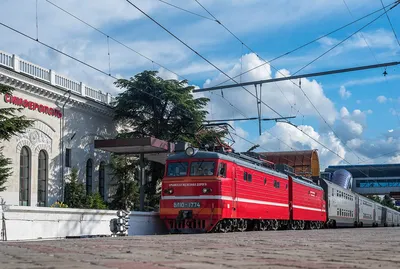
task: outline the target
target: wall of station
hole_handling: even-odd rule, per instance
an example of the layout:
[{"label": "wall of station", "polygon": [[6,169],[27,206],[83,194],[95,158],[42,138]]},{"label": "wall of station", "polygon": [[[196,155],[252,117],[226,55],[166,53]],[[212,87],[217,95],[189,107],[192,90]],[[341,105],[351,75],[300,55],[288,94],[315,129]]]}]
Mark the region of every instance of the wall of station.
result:
[{"label": "wall of station", "polygon": [[[4,221],[0,223],[1,229],[5,230],[7,237],[7,241],[20,240],[59,239],[70,237],[105,236],[111,236],[110,227],[110,220],[117,217],[115,210],[99,210],[77,209],[55,208],[28,207],[22,206],[5,206],[4,211],[0,208],[0,213],[4,213]],[[139,235],[143,235],[166,234],[167,232],[157,212],[132,212],[129,216],[129,225],[128,236]]]}]

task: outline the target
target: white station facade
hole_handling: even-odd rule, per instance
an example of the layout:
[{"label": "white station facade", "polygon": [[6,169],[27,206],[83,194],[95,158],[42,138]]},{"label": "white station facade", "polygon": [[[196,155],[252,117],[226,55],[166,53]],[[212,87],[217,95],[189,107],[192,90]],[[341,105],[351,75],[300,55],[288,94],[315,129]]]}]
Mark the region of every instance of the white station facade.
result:
[{"label": "white station facade", "polygon": [[15,205],[39,207],[48,207],[58,200],[62,200],[64,187],[72,168],[77,168],[79,172],[79,180],[85,184],[87,193],[99,192],[106,201],[109,196],[111,174],[108,168],[110,157],[109,153],[94,149],[94,140],[115,138],[116,130],[110,105],[113,97],[109,94],[99,91],[87,86],[83,83],[66,77],[53,71],[28,62],[15,55],[0,51],[0,84],[10,86],[15,89],[11,95],[0,95],[0,108],[11,107],[23,109],[18,114],[24,115],[29,119],[34,121],[33,125],[22,134],[14,136],[10,141],[0,142],[0,146],[4,147],[3,154],[12,160],[12,175],[6,184],[7,189],[0,195],[8,205]]}]

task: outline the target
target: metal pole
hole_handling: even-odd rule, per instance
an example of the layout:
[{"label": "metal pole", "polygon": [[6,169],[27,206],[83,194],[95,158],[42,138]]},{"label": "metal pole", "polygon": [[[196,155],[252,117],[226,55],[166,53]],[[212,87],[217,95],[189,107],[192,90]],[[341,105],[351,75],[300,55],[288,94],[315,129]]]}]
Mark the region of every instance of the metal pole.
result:
[{"label": "metal pole", "polygon": [[400,62],[389,62],[387,63],[378,64],[372,65],[362,66],[350,68],[332,70],[320,72],[285,77],[269,79],[265,80],[253,81],[241,83],[227,85],[223,85],[219,86],[193,90],[194,93],[225,89],[230,88],[240,87],[252,85],[256,84],[260,84],[276,82],[280,81],[291,80],[301,78],[321,76],[340,73],[352,72],[357,71],[377,68],[391,66],[399,65]]},{"label": "metal pole", "polygon": [[[238,121],[243,121],[258,120],[258,117],[252,117],[250,118],[240,118],[228,119],[210,120],[204,120],[203,122],[213,123],[214,122],[221,122]],[[275,120],[275,121],[292,118],[296,118],[296,116],[289,116],[287,117],[269,118],[262,118],[259,120],[264,121],[268,121]]]},{"label": "metal pole", "polygon": [[61,201],[64,202],[64,189],[65,185],[64,172],[64,131],[65,113],[65,106],[68,101],[69,101],[71,94],[71,92],[70,91],[66,92],[69,94],[62,107],[62,115],[60,132],[61,144],[61,181],[62,185]]},{"label": "metal pole", "polygon": [[139,177],[140,185],[140,211],[144,211],[144,184],[145,174],[144,157],[144,153],[140,153],[140,173]]}]

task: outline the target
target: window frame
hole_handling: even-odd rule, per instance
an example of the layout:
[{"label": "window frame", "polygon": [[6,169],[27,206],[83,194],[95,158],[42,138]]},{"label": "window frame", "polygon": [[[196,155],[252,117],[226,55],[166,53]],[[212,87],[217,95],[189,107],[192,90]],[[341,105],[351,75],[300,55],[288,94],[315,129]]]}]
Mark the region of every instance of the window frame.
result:
[{"label": "window frame", "polygon": [[99,167],[99,192],[103,200],[105,200],[105,162],[103,161],[101,161]]},{"label": "window frame", "polygon": [[72,151],[71,148],[66,148],[65,151],[66,149],[65,154],[65,167],[66,167],[70,168],[71,166],[72,155]]},{"label": "window frame", "polygon": [[[38,155],[38,176],[37,181],[38,179],[38,184],[37,188],[38,196],[37,201],[38,207],[45,207],[47,206],[48,184],[48,155],[46,151],[41,149]],[[44,192],[44,199],[42,202],[40,198],[42,192]],[[41,186],[41,182],[44,182],[43,190],[40,186]],[[41,167],[41,165],[44,161],[44,167]],[[43,158],[41,160],[41,157],[45,157]],[[43,178],[40,177],[43,175]]]},{"label": "window frame", "polygon": [[86,163],[86,194],[88,195],[92,194],[93,190],[93,163],[92,159],[88,159]]},{"label": "window frame", "polygon": [[[30,149],[26,146],[21,147],[20,156],[20,160],[19,189],[19,205],[22,206],[30,206],[31,204],[31,192],[30,194],[31,188],[31,153]],[[23,193],[22,192],[24,186],[24,191],[28,192],[27,193],[26,200],[22,200]],[[23,158],[25,158],[27,164],[23,164]],[[25,167],[26,177],[23,171],[23,170]],[[26,180],[26,184],[27,186],[25,187],[25,181],[22,180]],[[23,154],[26,152],[26,155]]]},{"label": "window frame", "polygon": [[[227,172],[227,163],[225,162],[219,162],[218,169],[218,177],[226,178]],[[224,172],[223,174],[220,173],[222,168]]]}]

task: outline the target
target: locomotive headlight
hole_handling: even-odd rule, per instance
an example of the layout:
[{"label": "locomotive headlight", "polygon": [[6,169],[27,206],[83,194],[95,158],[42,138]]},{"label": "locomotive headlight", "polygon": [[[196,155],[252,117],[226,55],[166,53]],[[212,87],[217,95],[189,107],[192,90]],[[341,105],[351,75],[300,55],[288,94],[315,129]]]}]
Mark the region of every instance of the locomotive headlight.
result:
[{"label": "locomotive headlight", "polygon": [[212,191],[212,189],[208,188],[203,188],[202,190],[203,194],[204,194],[208,193]]},{"label": "locomotive headlight", "polygon": [[167,189],[165,189],[164,192],[166,194],[172,194],[173,193],[173,189],[171,188]]},{"label": "locomotive headlight", "polygon": [[196,149],[192,147],[188,147],[185,151],[185,152],[188,156],[192,156],[196,154],[197,150]]}]

